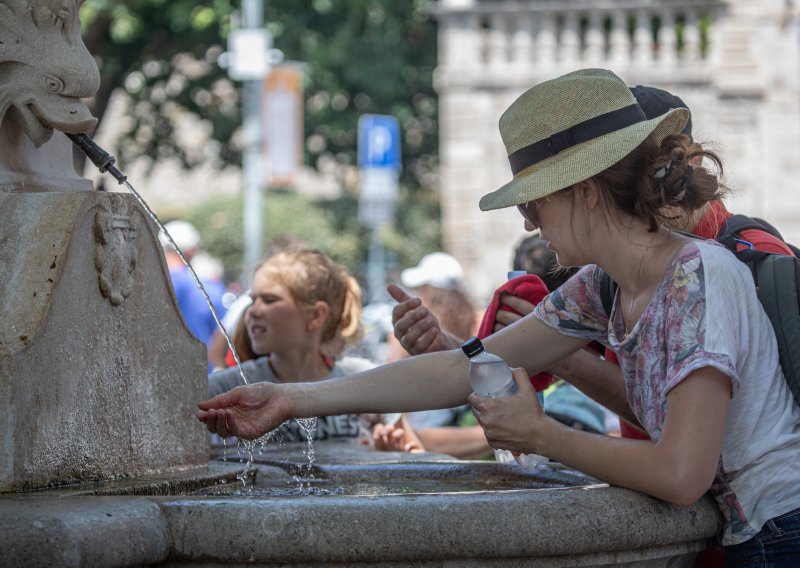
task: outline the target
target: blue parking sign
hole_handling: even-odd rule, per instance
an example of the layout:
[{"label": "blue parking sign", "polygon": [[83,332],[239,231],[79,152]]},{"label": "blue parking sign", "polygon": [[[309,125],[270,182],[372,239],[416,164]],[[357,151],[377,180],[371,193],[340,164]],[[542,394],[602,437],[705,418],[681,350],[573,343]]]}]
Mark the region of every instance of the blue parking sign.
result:
[{"label": "blue parking sign", "polygon": [[388,169],[399,170],[401,166],[401,155],[399,123],[395,117],[387,115],[381,115],[365,114],[360,117],[358,123],[358,161],[360,169]]}]

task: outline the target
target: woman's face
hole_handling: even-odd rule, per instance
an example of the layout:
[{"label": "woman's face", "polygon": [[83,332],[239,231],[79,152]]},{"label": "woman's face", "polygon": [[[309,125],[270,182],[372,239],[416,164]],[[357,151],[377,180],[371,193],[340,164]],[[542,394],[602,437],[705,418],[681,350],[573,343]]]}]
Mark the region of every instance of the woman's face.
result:
[{"label": "woman's face", "polygon": [[574,266],[583,264],[581,239],[588,236],[575,221],[580,214],[580,204],[572,189],[567,189],[537,200],[517,206],[525,221],[524,226],[527,231],[540,230],[541,238],[548,241],[548,248],[556,253],[559,264],[563,266]]},{"label": "woman's face", "polygon": [[254,352],[260,355],[311,345],[308,327],[309,314],[295,303],[288,289],[275,279],[265,270],[260,270],[255,273],[251,294],[253,302],[245,313],[245,324]]}]

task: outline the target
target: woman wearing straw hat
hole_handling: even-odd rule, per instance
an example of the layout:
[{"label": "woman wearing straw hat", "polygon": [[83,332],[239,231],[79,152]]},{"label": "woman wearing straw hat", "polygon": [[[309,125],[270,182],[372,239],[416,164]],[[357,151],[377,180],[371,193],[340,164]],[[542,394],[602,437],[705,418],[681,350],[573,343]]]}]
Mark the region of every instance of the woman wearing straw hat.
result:
[{"label": "woman wearing straw hat", "polygon": [[[406,411],[455,406],[468,399],[492,446],[514,451],[541,454],[615,485],[631,488],[676,504],[689,505],[711,489],[726,519],[722,541],[731,566],[759,558],[757,565],[790,565],[800,554],[800,413],[781,374],[775,337],[744,266],[721,246],[676,234],[662,227],[660,212],[667,206],[694,210],[723,193],[713,174],[689,163],[700,154],[720,166],[718,159],[680,134],[688,113],[680,108],[648,121],[625,84],[609,70],[583,70],[537,85],[518,98],[504,114],[499,122],[514,176],[512,181],[481,199],[482,210],[518,206],[528,230],[538,226],[563,265],[585,265],[576,276],[540,303],[532,314],[484,340],[486,348],[514,366],[519,393],[501,400],[470,395],[467,358],[458,350],[421,355],[343,379],[312,384],[280,385],[266,384],[240,388],[200,404],[198,416],[212,432],[249,438],[262,435],[288,418],[346,413]],[[619,353],[629,403],[653,441],[619,440],[570,429],[543,414],[527,377],[583,347],[588,341],[601,341]],[[601,267],[620,285],[610,317],[605,315],[600,295]]]}]

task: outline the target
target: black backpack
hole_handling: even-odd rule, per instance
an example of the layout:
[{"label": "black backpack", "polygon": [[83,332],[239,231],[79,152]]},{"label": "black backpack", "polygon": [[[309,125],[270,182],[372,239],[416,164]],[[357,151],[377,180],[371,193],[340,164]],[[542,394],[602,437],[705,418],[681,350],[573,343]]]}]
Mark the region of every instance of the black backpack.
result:
[{"label": "black backpack", "polygon": [[[780,362],[783,372],[796,403],[800,405],[800,260],[800,249],[790,244],[786,243],[796,256],[790,256],[749,249],[737,251],[737,243],[750,244],[740,238],[739,234],[741,230],[758,229],[769,233],[783,241],[782,236],[773,226],[763,220],[735,214],[722,228],[716,239],[729,250],[751,270],[756,287],[758,297],[774,329],[778,345]],[[601,300],[606,315],[610,316],[618,284],[604,271],[601,276]]]}]

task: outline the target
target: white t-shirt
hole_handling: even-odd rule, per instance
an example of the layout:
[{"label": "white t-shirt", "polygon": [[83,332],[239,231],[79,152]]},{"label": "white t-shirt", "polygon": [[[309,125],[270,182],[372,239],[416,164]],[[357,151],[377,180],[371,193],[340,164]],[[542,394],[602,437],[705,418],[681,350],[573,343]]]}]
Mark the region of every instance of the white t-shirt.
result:
[{"label": "white t-shirt", "polygon": [[718,469],[711,490],[726,520],[723,545],[742,543],[756,534],[769,519],[800,507],[800,415],[781,370],[774,331],[760,304],[749,269],[724,248],[712,242],[695,240],[687,243],[671,262],[657,292],[630,333],[626,338],[618,293],[609,318],[605,315],[600,294],[600,271],[594,264],[586,267],[536,307],[535,316],[562,334],[601,342],[616,352],[624,375],[628,397],[634,413],[655,442],[659,439],[664,423],[668,392],[695,370],[710,366],[730,377],[732,394]]}]

